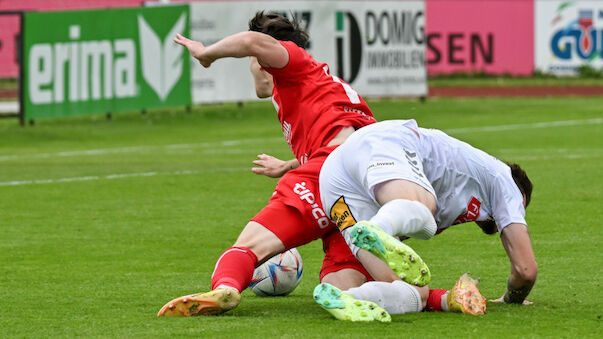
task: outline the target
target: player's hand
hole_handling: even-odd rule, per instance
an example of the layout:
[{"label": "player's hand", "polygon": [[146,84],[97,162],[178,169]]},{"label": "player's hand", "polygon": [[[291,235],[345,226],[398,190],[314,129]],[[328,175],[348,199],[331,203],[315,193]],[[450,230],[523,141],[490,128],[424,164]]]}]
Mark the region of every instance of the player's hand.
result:
[{"label": "player's hand", "polygon": [[253,173],[260,175],[265,175],[269,177],[276,178],[280,177],[286,173],[290,168],[287,167],[287,162],[266,154],[261,154],[257,156],[258,160],[253,161],[254,164],[261,167],[256,167],[252,168]]},{"label": "player's hand", "polygon": [[[489,302],[498,303],[505,303],[504,298],[504,296],[497,299],[489,300]],[[525,305],[531,305],[534,303],[527,300],[524,300],[522,304]]]},{"label": "player's hand", "polygon": [[175,42],[187,48],[189,52],[192,56],[198,60],[203,67],[209,67],[214,60],[205,56],[204,54],[206,47],[200,42],[189,39],[178,33],[174,39],[174,43]]}]

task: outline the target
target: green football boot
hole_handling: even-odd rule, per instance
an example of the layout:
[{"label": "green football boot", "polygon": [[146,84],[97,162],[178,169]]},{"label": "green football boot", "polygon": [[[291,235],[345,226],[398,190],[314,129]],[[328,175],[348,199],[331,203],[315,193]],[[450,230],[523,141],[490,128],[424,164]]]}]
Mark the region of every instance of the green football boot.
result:
[{"label": "green football boot", "polygon": [[355,322],[360,321],[368,321],[391,322],[391,317],[387,311],[373,302],[355,299],[352,295],[341,291],[341,290],[327,283],[320,283],[314,290],[313,296],[316,303],[323,307],[326,311],[333,315],[336,319]]},{"label": "green football boot", "polygon": [[430,283],[431,276],[429,268],[416,252],[411,248],[392,236],[389,235],[378,226],[366,221],[361,221],[350,228],[350,237],[353,243],[360,248],[370,252],[385,262],[400,279],[412,285],[419,286],[424,286]]}]

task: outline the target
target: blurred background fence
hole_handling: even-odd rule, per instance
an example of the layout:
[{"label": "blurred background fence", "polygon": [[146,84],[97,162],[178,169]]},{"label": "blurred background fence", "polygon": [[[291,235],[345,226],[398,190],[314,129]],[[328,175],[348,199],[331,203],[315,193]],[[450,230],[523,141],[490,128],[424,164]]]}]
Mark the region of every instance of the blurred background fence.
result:
[{"label": "blurred background fence", "polygon": [[[69,38],[63,30],[86,32],[86,26],[92,23],[78,21],[78,15],[54,16],[54,20],[63,20],[64,25],[57,29],[56,24],[42,24],[57,11],[113,9],[116,13],[137,8],[190,4],[185,27],[194,39],[212,43],[229,34],[246,29],[247,20],[257,10],[273,10],[298,19],[311,35],[309,50],[317,59],[329,63],[332,73],[348,82],[364,96],[423,96],[428,93],[427,78],[452,74],[484,74],[522,76],[541,74],[557,76],[574,76],[586,73],[602,74],[603,66],[603,0],[564,1],[560,0],[454,0],[344,1],[277,1],[83,0],[0,0],[0,112],[16,113],[26,107],[35,116],[51,116],[49,108],[59,115],[81,110],[81,99],[77,105],[45,106],[31,105],[31,89],[44,93],[55,83],[39,79],[50,74],[44,67],[44,60],[58,63],[58,59],[32,59],[29,47],[39,44],[64,42],[91,39],[85,35]],[[186,86],[188,104],[212,102],[252,100],[254,95],[245,60],[219,63],[207,70],[201,69],[184,53],[171,53],[194,67],[178,71],[190,78],[190,86]],[[149,86],[162,103],[166,100],[172,85],[166,75],[154,76],[149,61],[141,59],[141,49],[134,60],[140,69],[135,72],[137,94]],[[86,113],[138,109],[182,103],[175,102],[158,105],[130,105],[118,102],[109,107],[98,105],[82,110]],[[96,25],[111,27],[116,34],[127,26],[122,16],[109,14]],[[130,28],[138,32],[135,41],[139,48],[147,40],[143,39],[143,28],[150,24],[151,39],[157,28],[151,23],[141,24],[140,20]],[[53,99],[69,101],[76,97],[66,89],[52,91]],[[35,27],[22,23],[23,13],[39,13],[32,16],[40,23]],[[37,86],[24,88],[20,96],[19,85],[28,82]],[[68,77],[68,60],[63,60],[64,79]],[[170,38],[159,34],[161,48]],[[171,33],[175,21],[161,33]],[[30,44],[22,44],[24,34],[29,37]],[[23,27],[30,27],[31,32],[22,32]],[[96,36],[94,41],[104,41],[102,36]],[[102,63],[99,72],[107,68]],[[36,71],[22,73],[22,69]],[[109,90],[109,99],[115,95]],[[21,46],[25,46],[21,58]],[[24,73],[29,79],[21,79]],[[34,60],[39,64],[29,65]]]}]

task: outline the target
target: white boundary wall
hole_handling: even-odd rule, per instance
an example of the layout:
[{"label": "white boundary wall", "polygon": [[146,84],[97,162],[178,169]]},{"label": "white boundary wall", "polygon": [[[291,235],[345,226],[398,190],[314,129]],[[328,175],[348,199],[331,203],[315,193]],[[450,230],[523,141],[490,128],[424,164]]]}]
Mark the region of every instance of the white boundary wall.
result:
[{"label": "white boundary wall", "polygon": [[[211,44],[233,33],[248,30],[248,22],[258,10],[273,11],[296,17],[309,32],[310,44],[308,51],[317,61],[329,64],[332,74],[339,76],[352,85],[355,90],[365,97],[404,96],[422,96],[427,94],[425,58],[425,6],[423,0],[403,1],[252,1],[197,2],[191,3],[191,33],[192,39]],[[256,98],[248,58],[217,60],[208,70],[195,62],[191,70],[193,103],[252,100]]]}]

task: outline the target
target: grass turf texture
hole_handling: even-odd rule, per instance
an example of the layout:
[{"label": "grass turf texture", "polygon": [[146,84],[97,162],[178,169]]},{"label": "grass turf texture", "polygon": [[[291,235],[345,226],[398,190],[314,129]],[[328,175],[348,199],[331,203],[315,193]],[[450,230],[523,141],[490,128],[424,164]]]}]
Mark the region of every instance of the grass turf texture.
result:
[{"label": "grass turf texture", "polygon": [[[291,158],[270,103],[230,104],[198,107],[191,113],[176,111],[116,115],[110,122],[100,116],[38,121],[34,127],[21,128],[13,118],[0,120],[0,295],[0,337],[201,337],[423,337],[595,337],[601,334],[602,235],[600,226],[603,202],[603,139],[602,116],[603,98],[496,99],[433,99],[423,104],[411,100],[369,102],[378,119],[415,118],[424,127],[440,128],[502,159],[521,163],[536,186],[527,217],[540,271],[537,283],[529,298],[534,306],[488,304],[488,313],[480,318],[446,313],[394,314],[392,323],[355,324],[336,321],[312,301],[312,289],[317,285],[322,253],[320,241],[299,248],[306,269],[301,284],[289,297],[260,298],[245,290],[240,307],[222,316],[197,318],[156,318],[156,313],[165,302],[181,295],[207,290],[216,258],[235,240],[243,225],[262,207],[271,195],[276,180],[254,175],[249,170],[256,155],[263,152],[283,158]],[[447,231],[428,241],[407,241],[431,267],[433,288],[450,288],[465,270],[482,279],[481,292],[489,299],[498,298],[505,290],[510,264],[497,236],[486,236],[473,224],[464,224]],[[533,123],[571,120],[583,121],[573,125],[534,128]],[[500,131],[480,130],[481,126],[528,125]]]}]

